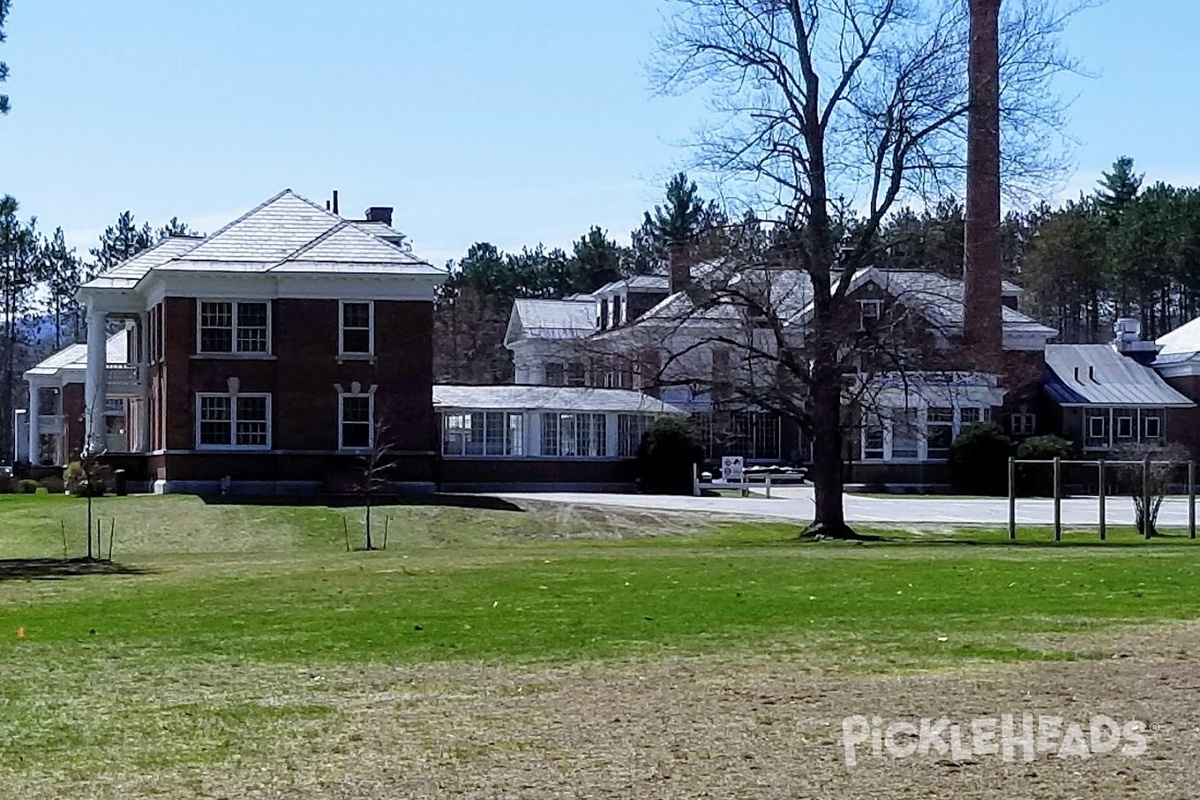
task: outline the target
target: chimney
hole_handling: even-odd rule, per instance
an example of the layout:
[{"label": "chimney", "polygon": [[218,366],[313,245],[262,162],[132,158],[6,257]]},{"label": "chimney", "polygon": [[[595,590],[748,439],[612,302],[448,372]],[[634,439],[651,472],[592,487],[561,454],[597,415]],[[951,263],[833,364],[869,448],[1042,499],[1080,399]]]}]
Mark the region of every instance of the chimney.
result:
[{"label": "chimney", "polygon": [[393,207],[369,207],[365,213],[365,220],[368,222],[380,222],[391,227],[393,219]]},{"label": "chimney", "polygon": [[332,192],[332,213],[338,216],[339,212],[339,203],[338,190],[334,189]]},{"label": "chimney", "polygon": [[675,242],[668,245],[668,265],[669,291],[673,293],[689,290],[692,280],[692,269],[695,260],[694,247],[689,243]]},{"label": "chimney", "polygon": [[967,173],[964,267],[964,340],[976,358],[999,359],[1002,354],[1002,323],[1000,231],[1001,214],[999,104],[999,0],[970,0],[969,92]]}]

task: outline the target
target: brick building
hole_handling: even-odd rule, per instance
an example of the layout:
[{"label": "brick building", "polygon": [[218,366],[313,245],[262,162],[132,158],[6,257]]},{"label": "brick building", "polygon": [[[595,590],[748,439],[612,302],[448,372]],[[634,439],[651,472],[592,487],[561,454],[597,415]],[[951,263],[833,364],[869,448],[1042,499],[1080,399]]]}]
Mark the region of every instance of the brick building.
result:
[{"label": "brick building", "polygon": [[341,482],[358,469],[364,453],[386,445],[395,464],[393,479],[402,484],[433,485],[438,437],[432,399],[432,302],[446,272],[416,257],[391,225],[391,208],[370,208],[364,220],[347,220],[287,189],[208,237],[170,237],[84,285],[79,294],[88,318],[88,344],[71,347],[28,372],[34,414],[26,416],[24,456],[35,463],[62,465],[85,452],[102,453],[132,479],[165,491],[208,491],[230,481],[253,490],[301,489]]}]

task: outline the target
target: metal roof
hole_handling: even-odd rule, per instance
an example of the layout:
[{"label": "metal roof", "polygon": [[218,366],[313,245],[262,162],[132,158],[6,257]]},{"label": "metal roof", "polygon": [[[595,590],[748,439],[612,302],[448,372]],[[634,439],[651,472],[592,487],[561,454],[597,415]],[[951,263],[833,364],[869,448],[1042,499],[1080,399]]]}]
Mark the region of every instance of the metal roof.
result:
[{"label": "metal roof", "polygon": [[485,386],[434,385],[433,390],[434,407],[439,410],[456,409],[460,410],[557,411],[645,413],[661,414],[683,414],[683,410],[637,391],[586,387],[566,387],[511,385]]},{"label": "metal roof", "polygon": [[571,339],[587,337],[596,330],[596,304],[594,300],[535,300],[519,299],[514,302],[512,321],[519,327],[515,331],[510,323],[511,340],[518,338],[529,339]]},{"label": "metal roof", "polygon": [[1049,397],[1056,403],[1064,406],[1087,405],[1118,406],[1194,407],[1194,403],[1166,383],[1154,370],[1116,352],[1111,345],[1094,344],[1090,345],[1048,345],[1045,352],[1046,370],[1044,386]]}]

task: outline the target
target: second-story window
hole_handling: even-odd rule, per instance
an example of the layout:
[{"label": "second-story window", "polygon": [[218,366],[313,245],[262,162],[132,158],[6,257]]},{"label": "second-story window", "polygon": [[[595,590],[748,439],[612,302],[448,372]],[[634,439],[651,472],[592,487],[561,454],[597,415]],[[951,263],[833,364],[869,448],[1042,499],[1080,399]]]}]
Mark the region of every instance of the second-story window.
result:
[{"label": "second-story window", "polygon": [[373,355],[373,304],[369,301],[365,302],[342,302],[340,308],[341,313],[340,330],[340,353],[344,355]]},{"label": "second-story window", "polygon": [[203,354],[235,353],[264,354],[269,352],[269,305],[265,302],[201,301],[199,311],[199,352]]}]

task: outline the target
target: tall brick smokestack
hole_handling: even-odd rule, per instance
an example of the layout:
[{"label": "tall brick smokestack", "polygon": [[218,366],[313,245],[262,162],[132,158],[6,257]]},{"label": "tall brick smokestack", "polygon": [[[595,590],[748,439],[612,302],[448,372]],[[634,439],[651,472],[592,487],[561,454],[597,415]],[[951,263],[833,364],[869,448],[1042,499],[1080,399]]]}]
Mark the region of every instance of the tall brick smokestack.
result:
[{"label": "tall brick smokestack", "polygon": [[1000,148],[999,13],[1001,0],[969,0],[970,15],[968,145],[964,269],[964,335],[968,348],[982,360],[999,359],[1002,354],[1000,220]]}]

